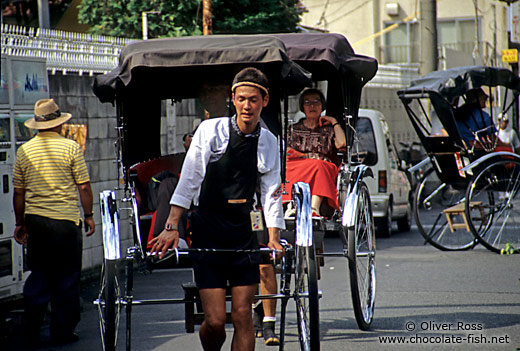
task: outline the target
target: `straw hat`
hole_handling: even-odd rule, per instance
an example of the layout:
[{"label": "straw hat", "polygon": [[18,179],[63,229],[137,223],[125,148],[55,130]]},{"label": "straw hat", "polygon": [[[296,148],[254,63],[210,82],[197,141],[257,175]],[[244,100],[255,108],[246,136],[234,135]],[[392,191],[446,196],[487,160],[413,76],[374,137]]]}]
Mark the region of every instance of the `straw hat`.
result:
[{"label": "straw hat", "polygon": [[58,106],[53,99],[42,99],[35,102],[34,113],[34,118],[28,120],[24,123],[26,127],[39,130],[50,129],[58,126],[68,121],[72,116],[70,113],[61,112]]}]

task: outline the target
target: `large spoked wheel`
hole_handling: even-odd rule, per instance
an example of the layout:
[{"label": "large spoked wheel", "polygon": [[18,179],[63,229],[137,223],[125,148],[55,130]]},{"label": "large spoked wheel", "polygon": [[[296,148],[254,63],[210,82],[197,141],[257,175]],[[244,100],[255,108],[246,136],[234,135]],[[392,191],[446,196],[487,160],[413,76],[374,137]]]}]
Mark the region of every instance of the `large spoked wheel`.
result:
[{"label": "large spoked wheel", "polygon": [[355,215],[355,223],[353,227],[347,229],[348,241],[348,257],[352,300],[355,317],[358,325],[361,330],[368,330],[373,319],[375,303],[376,280],[375,271],[375,234],[371,207],[368,189],[364,183],[360,183],[357,198],[358,203]]},{"label": "large spoked wheel", "polygon": [[117,277],[116,260],[105,260],[102,269],[100,288],[98,299],[98,306],[100,325],[100,329],[103,348],[104,351],[115,351],[117,342],[117,334],[119,326],[121,308],[120,299],[120,290]]},{"label": "large spoked wheel", "polygon": [[317,276],[317,268],[315,252],[315,247],[312,245],[306,247],[300,246],[296,246],[295,286],[295,298],[300,345],[302,351],[316,351],[320,349],[319,330],[319,302]]},{"label": "large spoked wheel", "polygon": [[480,243],[492,251],[499,252],[507,247],[519,252],[520,248],[520,161],[504,159],[488,165],[479,172],[468,186],[466,195],[468,200],[465,206],[466,216],[470,219],[469,223],[471,230]]},{"label": "large spoked wheel", "polygon": [[450,228],[445,210],[458,206],[460,211],[456,214],[451,214],[453,220],[459,223],[463,222],[462,214],[464,209],[465,193],[465,189],[462,185],[460,187],[448,185],[440,181],[436,175],[433,169],[429,169],[416,189],[413,205],[413,209],[415,221],[420,232],[427,242],[438,249],[450,251],[465,250],[473,248],[477,243],[473,234],[465,229],[460,228],[452,232]]},{"label": "large spoked wheel", "polygon": [[295,282],[295,288],[294,297],[296,305],[298,328],[300,345],[302,351],[317,351],[320,349],[319,320],[319,304],[316,255],[313,237],[311,207],[311,196],[309,184],[298,182],[293,185],[292,193],[294,201],[296,205],[296,250],[294,260]]}]

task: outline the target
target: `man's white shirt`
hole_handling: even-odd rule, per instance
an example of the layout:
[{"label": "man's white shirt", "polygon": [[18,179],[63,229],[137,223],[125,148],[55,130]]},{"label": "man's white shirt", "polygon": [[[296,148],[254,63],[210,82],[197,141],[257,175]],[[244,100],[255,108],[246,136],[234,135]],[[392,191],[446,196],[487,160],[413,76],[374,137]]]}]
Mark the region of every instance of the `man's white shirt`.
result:
[{"label": "man's white shirt", "polygon": [[[225,154],[230,138],[230,126],[229,117],[207,119],[201,123],[194,135],[183,165],[179,182],[169,204],[189,208],[192,202],[196,207],[199,202],[200,189],[209,163],[218,161]],[[262,127],[258,141],[257,160],[257,168],[259,173],[261,198],[267,227],[285,228],[285,223],[283,217],[280,186],[281,182],[280,173],[280,164],[278,142],[275,136],[268,130]]]}]

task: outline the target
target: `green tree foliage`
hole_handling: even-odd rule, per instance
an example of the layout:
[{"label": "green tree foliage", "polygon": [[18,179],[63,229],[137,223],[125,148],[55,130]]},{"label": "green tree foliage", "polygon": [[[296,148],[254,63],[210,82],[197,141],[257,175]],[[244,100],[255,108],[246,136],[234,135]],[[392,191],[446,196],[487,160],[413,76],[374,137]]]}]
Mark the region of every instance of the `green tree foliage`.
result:
[{"label": "green tree foliage", "polygon": [[201,33],[196,20],[200,1],[196,0],[118,0],[114,1],[106,0],[82,0],[78,17],[79,21],[90,26],[92,34],[98,34],[123,37],[136,38],[142,37],[142,11],[159,11],[161,14],[148,14],[148,30],[151,37],[166,37],[192,35],[196,35]]},{"label": "green tree foliage", "polygon": [[298,0],[213,0],[213,31],[215,34],[222,33],[268,33],[295,32],[301,12],[301,8]]},{"label": "green tree foliage", "polygon": [[[123,37],[136,38],[142,37],[142,11],[159,11],[161,14],[148,14],[148,29],[150,38],[198,35],[202,34],[202,0],[196,0],[82,0],[78,17],[80,22],[91,26],[91,34],[98,34]],[[227,33],[258,33],[295,32],[301,12],[301,7],[298,0],[212,0],[213,34]]]}]

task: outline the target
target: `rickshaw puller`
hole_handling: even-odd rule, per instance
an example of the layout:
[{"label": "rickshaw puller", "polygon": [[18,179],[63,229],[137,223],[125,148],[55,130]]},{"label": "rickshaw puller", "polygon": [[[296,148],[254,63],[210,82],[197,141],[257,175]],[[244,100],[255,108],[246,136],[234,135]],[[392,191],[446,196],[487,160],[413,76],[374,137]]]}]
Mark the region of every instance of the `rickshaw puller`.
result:
[{"label": "rickshaw puller", "polygon": [[[170,214],[166,222],[164,231],[152,241],[152,251],[164,256],[166,249],[177,247],[179,234],[177,230],[180,216],[184,208],[189,208],[192,201],[196,206],[192,219],[192,247],[223,249],[250,249],[258,247],[256,236],[252,230],[251,213],[257,180],[260,184],[261,200],[269,233],[268,248],[282,250],[279,241],[279,229],[284,227],[280,187],[281,182],[277,140],[268,130],[260,127],[259,122],[262,109],[267,105],[269,100],[267,79],[262,72],[254,68],[245,68],[234,77],[232,89],[232,100],[237,112],[237,116],[211,119],[203,122],[198,128],[186,157],[179,183],[172,197]],[[260,280],[259,271],[260,255],[248,253],[192,253],[195,278],[205,315],[199,334],[204,350],[220,350],[225,340],[226,305],[225,300],[227,283],[231,287],[232,303],[231,313],[234,330],[231,350],[253,350],[255,341],[252,318],[252,302]]]}]

